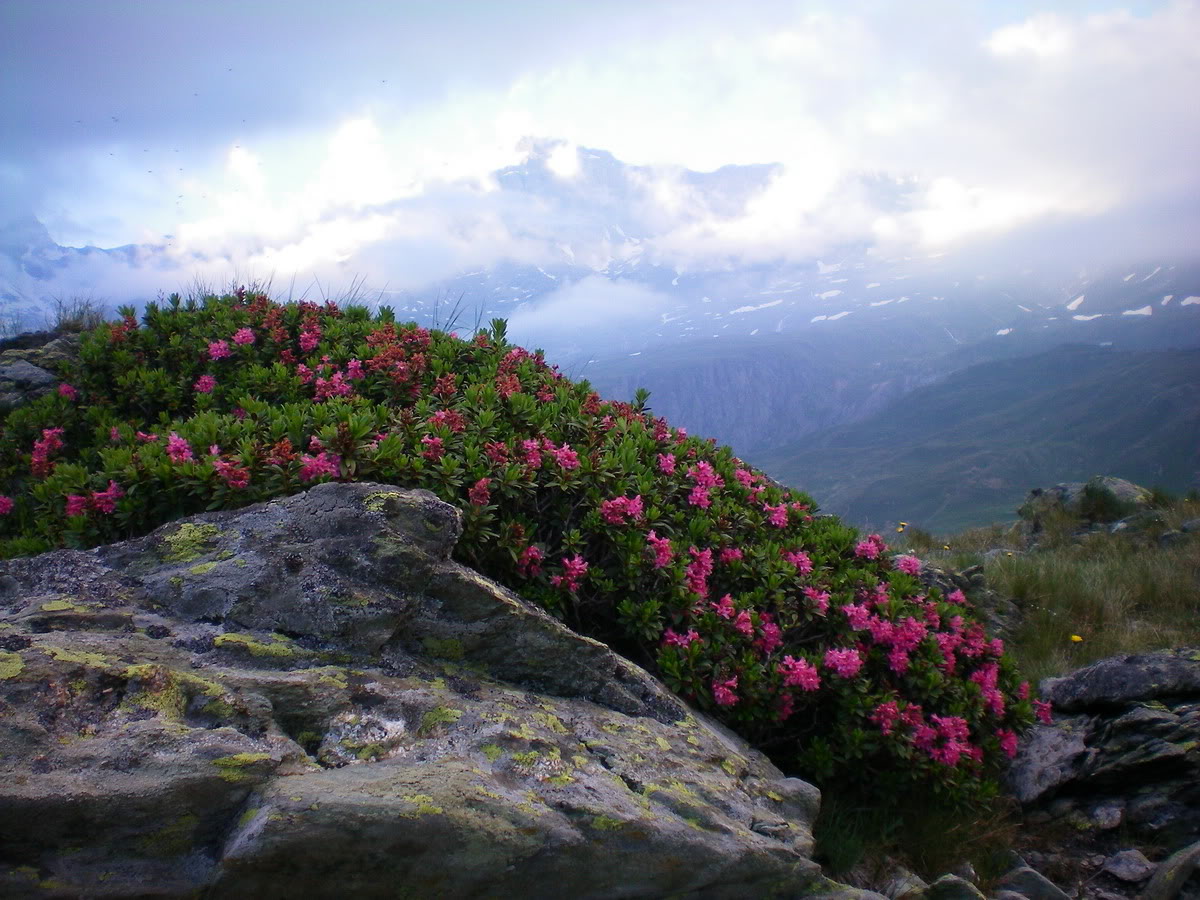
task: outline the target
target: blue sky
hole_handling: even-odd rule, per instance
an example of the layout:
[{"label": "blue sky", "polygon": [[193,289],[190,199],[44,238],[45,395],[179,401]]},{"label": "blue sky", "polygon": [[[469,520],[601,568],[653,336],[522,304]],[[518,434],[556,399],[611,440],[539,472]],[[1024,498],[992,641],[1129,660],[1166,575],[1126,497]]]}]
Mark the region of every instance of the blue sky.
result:
[{"label": "blue sky", "polygon": [[[153,243],[178,270],[352,271],[402,287],[507,258],[536,261],[553,249],[553,229],[526,217],[518,234],[497,208],[494,170],[526,159],[536,138],[560,141],[550,163],[564,182],[578,176],[578,147],[593,147],[646,168],[640,187],[654,201],[655,252],[678,265],[816,257],[838,243],[861,241],[893,252],[935,252],[1066,221],[1136,222],[1187,245],[1193,220],[1172,221],[1160,211],[1189,207],[1200,195],[1200,120],[1194,97],[1200,74],[1200,8],[1197,2],[739,2],[343,2],[172,2],[6,0],[0,7],[0,215],[33,212],[65,246]],[[779,163],[778,174],[736,214],[716,212],[679,180],[680,167],[701,170],[748,163]],[[883,208],[860,188],[864,174],[903,184],[911,201],[903,211]]]}]

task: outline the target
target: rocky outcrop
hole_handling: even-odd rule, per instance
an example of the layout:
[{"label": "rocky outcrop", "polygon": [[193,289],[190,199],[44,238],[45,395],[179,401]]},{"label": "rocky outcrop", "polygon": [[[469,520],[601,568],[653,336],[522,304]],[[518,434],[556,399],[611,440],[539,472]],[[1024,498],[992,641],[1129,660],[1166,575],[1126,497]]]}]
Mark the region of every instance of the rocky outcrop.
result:
[{"label": "rocky outcrop", "polygon": [[1024,503],[1017,511],[1022,519],[1030,523],[1035,534],[1040,531],[1046,519],[1056,514],[1064,514],[1070,518],[1094,521],[1112,521],[1148,508],[1152,499],[1152,493],[1145,488],[1121,478],[1097,475],[1085,482],[1062,483],[1050,488],[1036,488],[1030,492]]},{"label": "rocky outcrop", "polygon": [[85,552],[65,550],[0,563],[0,893],[5,896],[450,897],[869,896],[826,880],[811,857],[819,792],[804,781],[787,777],[733,734],[690,710],[646,672],[448,557],[460,531],[459,512],[427,493],[370,484],[323,484],[300,495],[171,523],[145,537]]},{"label": "rocky outcrop", "polygon": [[[1058,853],[1037,856],[1059,884],[1086,879],[1093,891],[1103,889],[1118,896],[1130,896],[1142,886],[1145,897],[1168,898],[1187,880],[1195,853],[1186,853],[1200,841],[1200,649],[1193,648],[1108,658],[1063,677],[1043,680],[1040,693],[1054,704],[1054,723],[1034,726],[1006,777],[1012,793],[1025,807],[1025,822],[1047,835],[1056,824],[1071,837],[1057,839]],[[1177,886],[1164,894],[1163,883]],[[1146,885],[1159,884],[1153,892]]]},{"label": "rocky outcrop", "polygon": [[19,406],[54,390],[59,382],[58,367],[75,358],[79,343],[79,335],[50,332],[36,332],[24,334],[0,342],[0,410]]}]

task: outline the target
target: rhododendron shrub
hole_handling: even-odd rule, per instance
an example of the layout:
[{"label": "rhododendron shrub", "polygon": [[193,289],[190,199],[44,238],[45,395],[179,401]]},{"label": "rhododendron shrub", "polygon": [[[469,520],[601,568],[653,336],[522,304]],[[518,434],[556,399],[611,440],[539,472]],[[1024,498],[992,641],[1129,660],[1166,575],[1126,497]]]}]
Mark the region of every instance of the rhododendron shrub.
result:
[{"label": "rhododendron shrub", "polygon": [[141,323],[129,312],[84,336],[68,392],[52,393],[5,416],[0,440],[0,553],[11,555],[59,546],[83,547],[141,534],[179,516],[262,501],[330,480],[369,480],[427,489],[462,509],[465,524],[456,557],[657,672],[672,690],[737,730],[788,771],[824,783],[871,785],[879,802],[899,802],[906,789],[964,802],[987,794],[1035,713],[1050,714],[1018,679],[1000,641],[988,638],[960,591],[945,597],[919,581],[920,559],[894,554],[879,535],[862,536],[833,517],[818,516],[812,498],[777,485],[721,448],[671,426],[647,412],[642,391],[634,404],[602,401],[585,382],[571,383],[536,354],[508,344],[500,320],[467,340],[396,321],[388,309],[273,303],[261,294],[242,292],[200,304],[149,304]]}]

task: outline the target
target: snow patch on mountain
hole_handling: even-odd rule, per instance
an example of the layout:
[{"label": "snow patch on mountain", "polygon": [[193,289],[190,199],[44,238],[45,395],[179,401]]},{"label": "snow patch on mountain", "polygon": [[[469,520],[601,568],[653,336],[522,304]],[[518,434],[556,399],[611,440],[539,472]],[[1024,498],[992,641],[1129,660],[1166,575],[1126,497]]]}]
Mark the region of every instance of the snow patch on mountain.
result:
[{"label": "snow patch on mountain", "polygon": [[1083,302],[1086,295],[1082,294],[1066,305],[1066,308],[1071,311],[1076,311]]},{"label": "snow patch on mountain", "polygon": [[1152,308],[1149,304],[1145,306],[1137,309],[1123,311],[1121,315],[1128,316],[1150,316],[1152,313]]},{"label": "snow patch on mountain", "polygon": [[781,305],[783,301],[781,298],[776,300],[755,306],[744,306],[736,308],[730,311],[730,314],[740,314]]}]

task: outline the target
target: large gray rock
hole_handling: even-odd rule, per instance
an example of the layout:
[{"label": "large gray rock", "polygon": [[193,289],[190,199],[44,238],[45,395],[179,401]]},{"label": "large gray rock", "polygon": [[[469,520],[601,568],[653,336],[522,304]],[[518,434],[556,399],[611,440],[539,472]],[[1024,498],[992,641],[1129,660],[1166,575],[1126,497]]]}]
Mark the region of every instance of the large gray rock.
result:
[{"label": "large gray rock", "polygon": [[1121,478],[1097,475],[1085,482],[1061,483],[1050,488],[1037,488],[1031,491],[1018,511],[1019,515],[1031,524],[1035,534],[1039,531],[1047,518],[1060,513],[1074,518],[1084,518],[1087,512],[1086,493],[1088,488],[1099,489],[1109,492],[1115,500],[1117,505],[1127,514],[1147,508],[1152,500],[1152,493],[1145,488]]},{"label": "large gray rock", "polygon": [[1040,690],[1043,697],[1051,701],[1055,712],[1054,724],[1034,726],[1007,774],[1007,785],[1031,817],[1060,819],[1080,829],[1110,830],[1124,823],[1133,834],[1160,845],[1177,846],[1200,839],[1200,649],[1180,649],[1105,659],[1062,678],[1043,680]]},{"label": "large gray rock", "polygon": [[730,732],[688,709],[645,671],[448,557],[460,531],[459,512],[427,493],[370,484],[324,484],[297,496],[172,523],[143,538],[85,552],[61,551],[0,563],[0,889],[3,896],[440,897],[876,897],[827,881],[811,858],[818,791],[782,773]]}]

